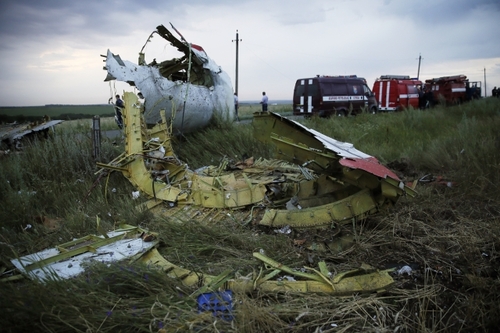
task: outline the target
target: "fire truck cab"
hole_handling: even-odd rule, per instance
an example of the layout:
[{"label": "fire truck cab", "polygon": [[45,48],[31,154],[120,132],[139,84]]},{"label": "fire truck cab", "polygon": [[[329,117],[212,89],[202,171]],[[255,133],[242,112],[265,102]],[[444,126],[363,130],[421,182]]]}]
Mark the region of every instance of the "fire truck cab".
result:
[{"label": "fire truck cab", "polygon": [[400,111],[410,107],[419,108],[419,95],[418,86],[422,87],[422,82],[416,79],[412,79],[408,76],[398,75],[383,75],[375,81],[372,90],[374,93],[379,105],[379,111]]},{"label": "fire truck cab", "polygon": [[436,102],[444,101],[446,103],[451,105],[460,104],[463,102],[479,98],[481,95],[481,82],[470,82],[465,75],[456,75],[454,76],[449,76],[430,79],[425,81],[425,85],[426,89],[430,89],[432,92]]}]

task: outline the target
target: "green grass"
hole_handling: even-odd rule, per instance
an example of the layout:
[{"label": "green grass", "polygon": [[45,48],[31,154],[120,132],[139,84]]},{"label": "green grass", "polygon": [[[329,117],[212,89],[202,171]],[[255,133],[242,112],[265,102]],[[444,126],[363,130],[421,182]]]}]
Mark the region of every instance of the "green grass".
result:
[{"label": "green grass", "polygon": [[253,137],[253,129],[251,124],[232,123],[215,120],[210,127],[174,140],[174,148],[180,159],[185,161],[194,169],[208,165],[218,165],[220,161],[226,158],[231,160],[238,161],[252,156],[269,158],[272,153],[272,148],[260,142]]},{"label": "green grass", "polygon": [[[93,126],[93,119],[79,119],[73,120],[65,121],[54,128],[58,131],[60,131],[63,133],[68,131],[72,132],[76,132],[83,133],[90,136],[90,130]],[[100,117],[100,127],[102,131],[120,130],[116,123],[114,117]]]},{"label": "green grass", "polygon": [[[239,106],[238,110],[238,114],[241,119],[251,119],[254,112],[260,112],[262,109],[261,105],[259,104],[244,103]],[[285,116],[288,116],[292,114],[292,104],[279,104],[277,105],[268,105],[268,111],[278,113]]]},{"label": "green grass", "polygon": [[485,179],[494,184],[499,184],[500,174],[498,167],[500,160],[500,138],[498,132],[500,124],[500,110],[497,99],[488,98],[454,107],[438,107],[425,111],[411,109],[399,113],[363,114],[355,117],[322,119],[314,117],[303,122],[307,126],[312,127],[327,135],[339,140],[353,143],[356,148],[377,158],[384,163],[399,161],[408,161],[412,168],[431,173],[444,174],[465,184],[475,184],[474,190],[482,191],[486,185],[495,191],[499,189],[485,184]]},{"label": "green grass", "polygon": [[[98,115],[102,117],[106,116],[108,117],[114,114],[113,105],[47,105],[45,106],[21,107],[0,107],[0,121],[4,121],[8,121],[7,117],[12,119],[17,118],[24,118],[28,119],[37,118],[42,118],[45,114],[53,119],[61,119],[65,120],[70,119],[85,118],[89,118],[95,115]],[[239,108],[239,114],[243,119],[247,119],[251,118],[253,113],[261,110],[260,104],[242,103]],[[291,113],[292,105],[269,105],[269,111],[281,113]]]},{"label": "green grass", "polygon": [[21,107],[0,107],[0,122],[11,122],[15,120],[19,122],[26,121],[38,120],[46,115],[53,119],[60,119],[65,120],[85,118],[90,118],[95,115],[104,116],[109,116],[114,115],[113,105],[47,105],[45,106]]},{"label": "green grass", "polygon": [[[243,219],[245,211],[222,211],[220,220],[180,220],[167,214],[161,216],[136,210],[131,194],[134,189],[120,173],[98,176],[92,153],[89,120],[63,123],[50,140],[27,142],[22,150],[0,158],[0,258],[2,268],[11,269],[10,259],[38,251],[96,232],[96,218],[107,231],[122,222],[147,228],[159,234],[161,254],[172,262],[198,272],[216,275],[230,268],[241,277],[260,270],[260,264],[252,258],[252,253],[263,248],[268,256],[291,267],[313,267],[322,259],[334,273],[357,268],[363,262],[381,269],[411,264],[412,276],[394,274],[395,286],[381,295],[339,297],[317,294],[266,294],[259,292],[235,295],[235,319],[231,324],[197,312],[196,299],[190,295],[198,288],[185,286],[150,267],[124,263],[92,266],[85,273],[71,280],[42,284],[27,280],[0,283],[1,307],[0,327],[6,332],[36,331],[45,332],[160,332],[248,332],[494,332],[500,325],[499,293],[500,253],[499,131],[500,103],[498,99],[488,98],[455,107],[340,118],[298,120],[306,125],[338,140],[354,143],[356,148],[390,165],[407,182],[430,173],[453,183],[451,188],[438,183],[418,184],[418,197],[401,199],[392,210],[369,218],[356,225],[340,227],[339,236],[356,236],[356,241],[339,252],[312,251],[303,246],[295,246],[293,241],[328,242],[337,240],[329,230],[314,229],[283,235],[266,228],[249,225]],[[194,169],[208,164],[217,165],[224,158],[237,160],[247,156],[271,158],[274,150],[254,139],[251,124],[215,121],[209,128],[175,140],[174,148],[179,157]],[[109,162],[123,151],[123,143],[103,138],[102,159]],[[41,217],[59,219],[56,228],[48,228],[39,222]],[[259,109],[249,108],[241,115],[247,117]]]}]

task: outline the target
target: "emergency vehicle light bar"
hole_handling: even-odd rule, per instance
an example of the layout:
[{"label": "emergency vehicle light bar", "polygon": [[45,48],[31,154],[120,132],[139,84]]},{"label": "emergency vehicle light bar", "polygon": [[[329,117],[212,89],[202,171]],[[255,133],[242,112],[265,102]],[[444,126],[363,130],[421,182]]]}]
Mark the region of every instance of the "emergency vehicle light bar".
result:
[{"label": "emergency vehicle light bar", "polygon": [[357,78],[357,75],[332,75],[334,76],[330,75],[317,75],[317,77],[321,77],[330,78],[328,77],[335,78]]},{"label": "emergency vehicle light bar", "polygon": [[398,75],[383,75],[379,78],[382,79],[392,79],[405,80],[409,80],[410,78],[410,76]]}]

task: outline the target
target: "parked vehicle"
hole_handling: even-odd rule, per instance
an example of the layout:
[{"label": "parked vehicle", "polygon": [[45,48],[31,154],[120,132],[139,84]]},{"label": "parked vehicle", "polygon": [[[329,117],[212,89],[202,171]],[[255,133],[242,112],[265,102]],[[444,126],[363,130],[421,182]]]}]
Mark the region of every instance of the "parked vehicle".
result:
[{"label": "parked vehicle", "polygon": [[298,79],[295,85],[293,99],[293,115],[303,115],[307,117],[314,115],[322,117],[328,117],[332,115],[345,116],[351,114],[358,114],[366,110],[372,113],[377,112],[378,108],[377,102],[375,96],[367,85],[366,80],[355,75],[345,76],[318,76],[317,77]]},{"label": "parked vehicle", "polygon": [[479,99],[482,96],[481,81],[467,81],[466,84],[466,96],[467,100]]},{"label": "parked vehicle", "polygon": [[448,104],[455,105],[467,101],[481,97],[481,81],[469,82],[466,75],[456,75],[454,76],[449,76],[430,79],[425,81],[425,88],[431,90],[434,96],[435,101],[439,103],[443,101]]},{"label": "parked vehicle", "polygon": [[412,79],[408,76],[398,75],[383,75],[374,82],[372,91],[373,91],[378,102],[378,107],[379,111],[391,112],[392,111],[400,111],[407,108],[412,107],[416,109],[419,108],[419,94],[418,87],[422,87],[422,82],[416,79]]}]

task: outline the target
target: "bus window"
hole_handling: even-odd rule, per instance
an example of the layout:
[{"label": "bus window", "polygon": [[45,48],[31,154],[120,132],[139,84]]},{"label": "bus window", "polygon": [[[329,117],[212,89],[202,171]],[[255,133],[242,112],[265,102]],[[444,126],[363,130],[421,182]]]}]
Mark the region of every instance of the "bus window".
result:
[{"label": "bus window", "polygon": [[318,87],[317,83],[313,81],[313,83],[309,85],[308,86],[308,96],[313,96],[317,95],[318,91]]},{"label": "bus window", "polygon": [[335,83],[331,86],[333,86],[333,95],[348,95],[347,89],[347,85],[343,83]]},{"label": "bus window", "polygon": [[331,83],[322,83],[320,86],[322,95],[325,96],[332,96],[333,94],[333,88]]},{"label": "bus window", "polygon": [[296,87],[296,88],[295,92],[296,96],[300,96],[304,95],[305,90],[305,86],[303,85],[299,85],[299,83]]}]

